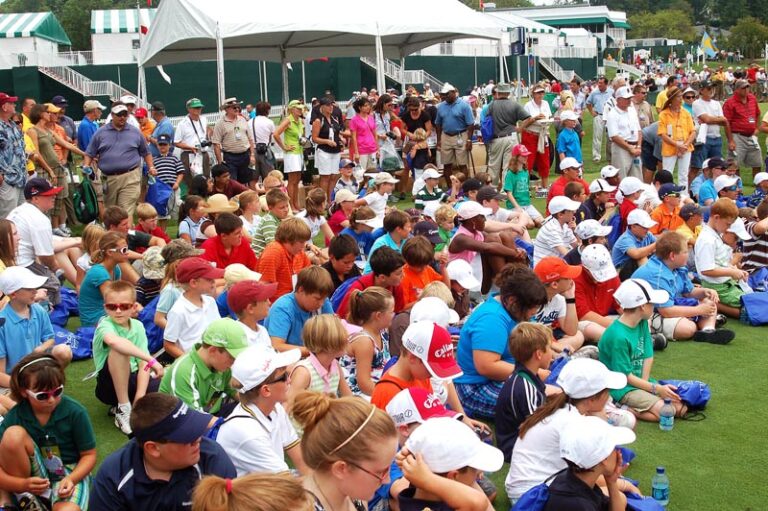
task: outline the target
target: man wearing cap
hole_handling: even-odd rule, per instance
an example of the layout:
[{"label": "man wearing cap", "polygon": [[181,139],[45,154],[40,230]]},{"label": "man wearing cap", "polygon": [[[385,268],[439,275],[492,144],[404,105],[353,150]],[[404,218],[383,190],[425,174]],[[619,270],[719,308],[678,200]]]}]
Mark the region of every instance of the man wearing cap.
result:
[{"label": "man wearing cap", "polygon": [[617,240],[612,249],[612,259],[615,266],[620,272],[620,276],[626,280],[638,267],[646,263],[649,256],[654,253],[656,240],[655,236],[649,230],[657,224],[646,211],[639,209],[633,209],[627,217],[627,229]]},{"label": "man wearing cap", "polygon": [[[198,98],[191,98],[186,103],[187,115],[177,125],[174,135],[174,145],[182,151],[181,158],[186,170],[185,180],[189,186],[192,176],[202,174],[209,178],[211,163],[208,148],[211,144],[210,139],[212,135],[212,130],[208,125],[205,117],[201,115],[203,104]],[[192,168],[194,165],[194,173]]]},{"label": "man wearing cap", "polygon": [[214,441],[204,436],[212,419],[210,415],[193,410],[180,400],[162,393],[151,393],[138,400],[132,410],[131,422],[134,438],[105,459],[94,479],[90,497],[90,507],[95,510],[127,511],[137,509],[144,511],[165,511],[189,508],[193,490],[203,476],[213,475],[225,478],[235,478],[237,473],[233,464],[221,446]]},{"label": "man wearing cap", "polygon": [[441,91],[443,101],[438,105],[435,123],[437,138],[437,147],[440,153],[446,179],[450,178],[454,165],[457,171],[465,171],[468,163],[468,154],[472,149],[472,137],[474,130],[474,118],[471,107],[462,99],[458,97],[458,92],[454,86],[446,82]]},{"label": "man wearing cap", "polygon": [[513,87],[508,83],[500,83],[495,87],[496,95],[494,101],[490,103],[486,115],[492,115],[494,138],[483,142],[489,147],[488,171],[496,185],[499,181],[502,171],[509,168],[509,163],[512,147],[518,143],[518,122],[521,130],[527,128],[535,121],[522,105],[509,97]]},{"label": "man wearing cap", "polygon": [[610,185],[605,179],[599,178],[591,182],[588,189],[590,195],[581,205],[577,211],[575,217],[575,221],[577,225],[581,224],[583,221],[591,219],[602,222],[608,218],[613,212],[615,207],[611,201],[611,194],[618,188]]},{"label": "man wearing cap", "polygon": [[[133,96],[129,95],[121,96],[118,102],[126,106],[128,113],[127,124],[128,124],[140,130],[140,126],[138,121],[135,116],[135,114],[137,99]],[[111,123],[113,115],[111,111],[110,111],[105,122],[106,124]]]},{"label": "man wearing cap", "polygon": [[630,106],[633,95],[629,87],[621,87],[615,91],[616,107],[611,109],[607,116],[606,123],[608,135],[613,145],[611,153],[611,164],[620,169],[621,178],[631,175],[641,178],[640,160],[642,139],[642,133],[636,110]]},{"label": "man wearing cap", "polygon": [[0,218],[6,218],[13,209],[24,204],[24,187],[27,181],[25,142],[22,132],[11,119],[15,113],[15,109],[18,98],[4,93],[0,93]]},{"label": "man wearing cap", "polygon": [[593,162],[601,161],[602,141],[606,125],[603,116],[603,110],[606,102],[610,99],[612,92],[608,87],[608,83],[607,78],[602,76],[598,79],[597,88],[592,90],[586,101],[586,106],[593,118],[593,129],[592,152]]},{"label": "man wearing cap", "polygon": [[229,167],[231,177],[241,183],[246,184],[251,180],[251,173],[249,166],[255,164],[254,141],[248,136],[246,119],[241,115],[241,104],[236,97],[226,99],[221,108],[224,112],[223,116],[214,126],[211,139],[217,161],[222,162]]},{"label": "man wearing cap", "polygon": [[68,102],[67,99],[60,95],[52,97],[51,103],[62,110],[59,114],[58,124],[63,127],[67,137],[72,141],[77,140],[77,128],[73,119],[65,114],[68,106]]},{"label": "man wearing cap", "polygon": [[101,118],[103,111],[108,109],[97,100],[86,100],[83,105],[84,116],[77,132],[77,139],[78,147],[84,151],[87,149],[91,139],[99,128],[98,120]]},{"label": "man wearing cap", "polygon": [[584,191],[589,190],[589,184],[579,176],[582,164],[573,158],[568,157],[559,162],[559,167],[563,175],[553,182],[549,188],[547,200],[548,205],[554,197],[560,196],[564,196],[565,188],[568,183],[575,182],[582,184]]},{"label": "man wearing cap", "polygon": [[753,176],[759,172],[763,162],[760,147],[756,136],[759,130],[757,120],[761,118],[761,112],[756,97],[749,90],[749,83],[745,80],[736,80],[733,95],[723,103],[723,114],[727,121],[731,132],[731,137],[728,141],[729,152],[734,152],[740,166],[752,167]]},{"label": "man wearing cap", "polygon": [[172,142],[174,137],[174,128],[166,114],[164,104],[161,102],[157,101],[152,103],[150,111],[152,119],[154,120],[155,126],[150,136],[149,141],[150,143],[149,148],[153,158],[160,156],[158,141],[161,135],[166,135]]},{"label": "man wearing cap", "polygon": [[[132,219],[139,200],[142,170],[142,159],[146,164],[150,175],[156,175],[156,171],[144,137],[139,129],[128,123],[128,110],[125,104],[117,102],[111,107],[112,119],[94,134],[88,146],[83,162],[83,168],[86,173],[94,173],[101,178],[105,189],[104,196],[105,207],[116,205],[124,208]],[[92,169],[91,165],[94,160],[98,160],[98,169]]]},{"label": "man wearing cap", "polygon": [[706,135],[704,144],[696,144],[692,158],[689,175],[689,182],[693,180],[702,168],[704,160],[717,156],[722,158],[722,146],[721,127],[725,128],[726,135],[728,140],[732,139],[730,126],[724,115],[722,106],[719,101],[713,98],[713,84],[707,80],[700,83],[699,98],[695,100],[692,106],[694,119],[700,124],[700,130],[706,130]]},{"label": "man wearing cap", "polygon": [[230,383],[231,377],[231,368],[237,356],[248,348],[246,335],[242,327],[229,317],[212,321],[202,334],[201,341],[195,345],[194,349],[178,358],[165,372],[160,385],[159,391],[179,398],[193,409],[219,415],[227,415],[236,404],[230,400],[236,394]]},{"label": "man wearing cap", "polygon": [[683,191],[683,187],[670,183],[662,184],[658,191],[658,195],[662,203],[651,212],[650,216],[657,224],[651,228],[651,234],[658,235],[665,231],[674,231],[683,224],[683,219],[679,216],[680,210],[681,194]]}]

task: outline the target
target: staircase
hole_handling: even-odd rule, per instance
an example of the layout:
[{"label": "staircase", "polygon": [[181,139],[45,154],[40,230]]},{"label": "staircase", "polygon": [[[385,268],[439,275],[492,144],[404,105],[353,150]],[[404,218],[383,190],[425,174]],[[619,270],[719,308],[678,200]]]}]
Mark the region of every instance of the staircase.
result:
[{"label": "staircase", "polygon": [[602,64],[606,67],[611,67],[617,69],[617,73],[626,73],[635,77],[639,78],[643,76],[643,72],[639,69],[634,66],[622,63],[619,63],[614,60],[604,60]]},{"label": "staircase", "polygon": [[[443,86],[443,82],[439,80],[430,74],[423,70],[403,70],[400,65],[386,58],[384,64],[384,75],[388,78],[399,84],[405,83],[408,84],[420,84],[429,83],[432,91],[439,91]],[[361,61],[375,70],[377,67],[375,59],[367,57],[361,57]]]},{"label": "staircase", "polygon": [[131,95],[137,98],[137,106],[147,108],[149,108],[149,104],[145,101],[141,100],[133,93],[111,81],[105,80],[95,81],[67,66],[39,66],[38,69],[41,73],[53,79],[75,91],[85,97],[105,96],[114,101],[125,95]]},{"label": "staircase", "polygon": [[556,62],[554,58],[544,57],[539,57],[539,63],[544,69],[547,72],[560,82],[568,82],[576,76],[577,76],[575,72],[571,70],[565,70]]}]

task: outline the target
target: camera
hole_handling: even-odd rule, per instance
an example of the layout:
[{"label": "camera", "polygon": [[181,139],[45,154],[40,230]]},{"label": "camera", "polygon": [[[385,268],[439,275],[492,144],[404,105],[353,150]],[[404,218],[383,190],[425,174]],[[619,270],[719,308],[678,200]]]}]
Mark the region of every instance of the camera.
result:
[{"label": "camera", "polygon": [[207,140],[205,140],[200,142],[200,146],[203,148],[207,148],[212,146],[212,142]]},{"label": "camera", "polygon": [[398,137],[397,136],[394,132],[390,131],[389,130],[386,134],[387,137],[393,140],[394,140]]}]

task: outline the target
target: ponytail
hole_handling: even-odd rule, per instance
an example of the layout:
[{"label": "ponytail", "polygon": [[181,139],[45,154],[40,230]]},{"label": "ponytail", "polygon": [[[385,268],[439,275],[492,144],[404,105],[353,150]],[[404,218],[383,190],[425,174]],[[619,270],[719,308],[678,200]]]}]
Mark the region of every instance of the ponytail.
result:
[{"label": "ponytail", "polygon": [[193,494],[192,511],[283,511],[287,509],[299,511],[311,511],[314,506],[314,502],[309,493],[305,491],[298,480],[287,474],[249,474],[235,479],[226,479],[212,475],[204,477],[196,487]]}]

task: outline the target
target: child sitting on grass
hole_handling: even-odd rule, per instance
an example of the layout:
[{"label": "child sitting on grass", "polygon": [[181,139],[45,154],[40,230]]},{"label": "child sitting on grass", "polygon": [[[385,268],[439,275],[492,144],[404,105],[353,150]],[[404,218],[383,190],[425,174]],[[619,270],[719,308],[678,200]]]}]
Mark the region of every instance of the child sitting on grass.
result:
[{"label": "child sitting on grass", "polygon": [[[163,228],[158,225],[158,215],[157,211],[152,204],[146,203],[139,203],[136,208],[136,213],[138,220],[138,224],[135,231],[146,233],[154,237],[162,239],[167,245],[171,240]],[[137,246],[135,251],[140,254],[147,250],[147,247]]]},{"label": "child sitting on grass", "polygon": [[403,269],[403,279],[401,283],[406,307],[416,302],[427,285],[435,281],[441,281],[450,286],[450,279],[447,272],[447,264],[442,264],[442,275],[430,266],[434,260],[434,247],[425,236],[414,236],[406,241],[403,246],[402,253],[406,263]]},{"label": "child sitting on grass", "polygon": [[356,260],[356,264],[361,271],[367,264],[368,255],[376,239],[372,234],[374,230],[382,228],[383,224],[383,220],[378,218],[375,213],[370,207],[364,206],[359,206],[354,209],[350,215],[349,220],[350,225],[341,231],[340,235],[348,235],[355,239],[359,248],[359,255]]},{"label": "child sitting on grass", "polygon": [[274,241],[268,244],[260,258],[258,269],[262,275],[261,280],[266,283],[275,281],[278,285],[273,301],[294,290],[297,276],[302,269],[311,266],[311,262],[305,251],[305,247],[310,238],[310,229],[302,219],[294,217],[285,220],[280,224],[276,232]]},{"label": "child sitting on grass", "polygon": [[346,234],[333,237],[328,248],[329,261],[322,265],[322,268],[326,269],[330,275],[334,286],[334,291],[346,280],[360,276],[361,272],[355,262],[359,255],[359,248],[354,238]]},{"label": "child sitting on grass", "polygon": [[262,218],[259,214],[261,210],[258,192],[252,191],[246,191],[239,195],[238,199],[239,207],[239,217],[243,223],[242,232],[245,239],[250,243],[257,229],[261,222]]},{"label": "child sitting on grass", "polygon": [[265,319],[269,313],[270,301],[277,288],[277,284],[266,284],[252,280],[243,280],[234,284],[229,290],[227,296],[227,303],[230,310],[237,316],[238,322],[245,332],[249,345],[260,345],[273,346],[266,328],[258,323]]},{"label": "child sitting on grass", "polygon": [[205,208],[205,201],[202,197],[194,195],[188,195],[180,209],[179,215],[178,234],[179,238],[197,247],[206,239],[201,236],[201,227],[207,220]]},{"label": "child sitting on grass", "polygon": [[290,214],[288,195],[277,189],[267,191],[266,198],[268,213],[263,217],[261,222],[254,232],[251,242],[251,247],[257,257],[261,257],[262,253],[268,244],[274,240],[275,233],[281,221],[285,220]]},{"label": "child sitting on grass", "polygon": [[326,240],[330,240],[335,235],[328,223],[325,216],[327,207],[327,197],[324,190],[320,188],[314,188],[307,194],[306,199],[305,210],[298,212],[295,216],[303,221],[310,229],[310,238],[306,245],[306,252],[313,264],[322,264],[328,261],[328,257],[327,250],[317,247],[312,240],[322,232]]},{"label": "child sitting on grass", "polygon": [[81,238],[83,254],[78,258],[75,266],[77,274],[76,289],[79,290],[86,273],[93,264],[91,256],[95,255],[99,248],[99,241],[106,231],[101,225],[95,224],[90,224],[84,227]]}]

